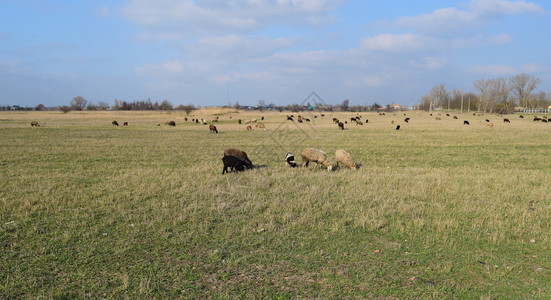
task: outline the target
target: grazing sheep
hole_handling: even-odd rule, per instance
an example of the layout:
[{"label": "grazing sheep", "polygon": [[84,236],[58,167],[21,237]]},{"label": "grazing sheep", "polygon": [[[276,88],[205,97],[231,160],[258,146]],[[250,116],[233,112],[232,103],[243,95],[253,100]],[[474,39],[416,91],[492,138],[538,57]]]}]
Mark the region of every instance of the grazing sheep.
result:
[{"label": "grazing sheep", "polygon": [[36,121],[32,121],[30,122],[31,126],[32,127],[40,127],[39,123]]},{"label": "grazing sheep", "polygon": [[533,120],[534,122],[541,121],[542,121],[542,119],[536,116],[534,116]]},{"label": "grazing sheep", "polygon": [[113,126],[119,126],[118,122],[115,120],[113,120],[112,123]]},{"label": "grazing sheep", "polygon": [[344,130],[344,124],[341,122],[340,123],[339,121],[338,126],[341,130]]},{"label": "grazing sheep", "polygon": [[504,118],[503,122],[506,123],[510,123],[510,120],[508,118]]},{"label": "grazing sheep", "polygon": [[548,123],[549,122],[545,119],[540,120],[544,123]]},{"label": "grazing sheep", "polygon": [[247,131],[252,130],[252,126],[248,125],[246,128]]},{"label": "grazing sheep", "polygon": [[491,121],[489,119],[485,119],[485,120],[487,123]]},{"label": "grazing sheep", "polygon": [[188,120],[188,118],[186,117],[184,119],[186,123]]},{"label": "grazing sheep", "polygon": [[447,115],[445,116],[450,117],[450,114],[448,113],[445,114]]},{"label": "grazing sheep", "polygon": [[349,153],[342,149],[338,149],[335,154],[337,165],[339,167],[346,167],[350,168],[354,170],[356,169],[356,165],[351,159],[351,157]]},{"label": "grazing sheep", "polygon": [[266,131],[266,128],[264,124],[259,122],[254,126],[258,129],[264,129],[262,130]]},{"label": "grazing sheep", "polygon": [[287,119],[289,121],[294,121],[294,119],[292,117],[288,116]]},{"label": "grazing sheep", "polygon": [[307,122],[308,122],[312,121],[308,118],[303,119]]},{"label": "grazing sheep", "polygon": [[523,119],[525,117],[522,115],[520,115],[519,118]]},{"label": "grazing sheep", "polygon": [[175,121],[168,121],[164,123],[166,124],[164,125],[172,126],[176,126],[176,125]]},{"label": "grazing sheep", "polygon": [[308,167],[309,162],[315,162],[317,167],[319,165],[326,166],[328,171],[332,171],[332,165],[330,161],[329,161],[326,153],[320,150],[312,148],[307,148],[302,151],[301,155],[302,159],[303,162],[302,167]]},{"label": "grazing sheep", "polygon": [[199,120],[197,119],[195,119],[195,123],[198,124],[199,122]]},{"label": "grazing sheep", "polygon": [[351,122],[356,122],[356,118],[354,117],[352,117],[350,118]]},{"label": "grazing sheep", "polygon": [[493,126],[495,125],[491,122],[487,122],[489,123],[486,123],[486,127],[487,126],[491,128],[495,127]]},{"label": "grazing sheep", "polygon": [[366,125],[369,121],[368,119],[365,119],[365,120]]},{"label": "grazing sheep", "polygon": [[242,120],[240,119],[238,119],[238,124],[242,124]]},{"label": "grazing sheep", "polygon": [[291,167],[296,167],[297,165],[295,161],[294,155],[292,153],[288,152],[285,157],[286,163],[288,165]]},{"label": "grazing sheep", "polygon": [[453,119],[458,119],[458,117],[457,116],[453,116]]},{"label": "grazing sheep", "polygon": [[466,125],[470,125],[469,121],[465,120],[464,120],[463,124]]},{"label": "grazing sheep", "polygon": [[218,131],[215,125],[210,124],[209,127],[209,129],[211,133],[215,133],[218,134]]},{"label": "grazing sheep", "polygon": [[249,159],[247,155],[244,151],[234,148],[229,148],[224,151],[224,156],[233,156],[237,157],[245,162],[245,167],[249,168],[249,169],[253,167],[253,165],[251,161]]},{"label": "grazing sheep", "polygon": [[262,115],[261,120],[264,120],[264,116],[263,117]]},{"label": "grazing sheep", "polygon": [[400,128],[400,125],[397,125],[396,130],[400,130],[401,126]]},{"label": "grazing sheep", "polygon": [[334,117],[332,120],[334,121],[332,122],[338,123],[338,119]]},{"label": "grazing sheep", "polygon": [[441,120],[441,118],[440,117],[436,117],[436,120]]},{"label": "grazing sheep", "polygon": [[404,119],[404,122],[409,123],[410,118],[408,117]]},{"label": "grazing sheep", "polygon": [[124,126],[128,126],[128,122],[124,122],[123,125]]},{"label": "grazing sheep", "polygon": [[363,125],[363,122],[357,119],[356,121],[356,125]]},{"label": "grazing sheep", "polygon": [[[244,171],[245,169],[246,162],[239,158],[240,157],[230,156],[225,156],[222,158],[223,164],[223,170],[222,174],[228,173],[230,172],[236,171],[236,173],[239,171]],[[228,166],[231,170],[228,172]]]}]

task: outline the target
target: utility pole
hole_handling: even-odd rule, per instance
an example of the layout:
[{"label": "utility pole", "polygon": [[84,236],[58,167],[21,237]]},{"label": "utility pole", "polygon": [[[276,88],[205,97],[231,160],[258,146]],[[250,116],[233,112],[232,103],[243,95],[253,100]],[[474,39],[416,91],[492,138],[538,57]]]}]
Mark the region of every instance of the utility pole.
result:
[{"label": "utility pole", "polygon": [[471,96],[469,96],[468,109],[468,113],[470,113],[470,106],[471,100]]},{"label": "utility pole", "polygon": [[461,115],[463,112],[463,98],[464,94],[463,91],[463,87],[462,89],[461,104]]}]

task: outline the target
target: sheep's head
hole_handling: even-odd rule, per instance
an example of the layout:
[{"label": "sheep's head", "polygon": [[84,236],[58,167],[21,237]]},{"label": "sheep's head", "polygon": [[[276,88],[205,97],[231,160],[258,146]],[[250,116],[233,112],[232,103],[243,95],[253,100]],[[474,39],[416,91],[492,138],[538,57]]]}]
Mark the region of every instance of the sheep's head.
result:
[{"label": "sheep's head", "polygon": [[356,164],[354,163],[352,163],[350,168],[353,170],[356,170]]},{"label": "sheep's head", "polygon": [[328,171],[330,172],[332,170],[333,166],[331,165],[330,164],[327,168]]}]

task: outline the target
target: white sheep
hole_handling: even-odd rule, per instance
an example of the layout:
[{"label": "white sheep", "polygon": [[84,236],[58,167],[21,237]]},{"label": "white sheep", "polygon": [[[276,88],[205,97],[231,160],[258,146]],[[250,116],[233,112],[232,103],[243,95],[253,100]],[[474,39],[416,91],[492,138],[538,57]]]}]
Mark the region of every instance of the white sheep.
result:
[{"label": "white sheep", "polygon": [[303,167],[308,166],[309,162],[315,162],[316,166],[321,164],[323,166],[327,166],[327,170],[330,171],[332,170],[332,163],[329,161],[326,153],[320,150],[312,148],[307,148],[302,151],[301,155],[303,162],[302,168]]},{"label": "white sheep", "polygon": [[354,170],[356,169],[356,165],[351,159],[351,157],[349,153],[342,149],[338,149],[335,154],[337,163],[337,166],[342,167],[340,166],[348,167]]}]

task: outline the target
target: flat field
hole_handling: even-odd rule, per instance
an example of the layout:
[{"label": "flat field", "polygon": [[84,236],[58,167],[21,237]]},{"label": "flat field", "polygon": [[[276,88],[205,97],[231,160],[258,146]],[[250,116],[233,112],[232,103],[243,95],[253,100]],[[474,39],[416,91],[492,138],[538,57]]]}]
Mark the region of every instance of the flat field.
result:
[{"label": "flat field", "polygon": [[[441,120],[424,112],[406,112],[411,121],[405,124],[403,112],[391,114],[360,113],[369,122],[360,127],[349,123],[353,113],[328,113],[322,118],[319,113],[303,112],[311,121],[303,123],[285,121],[287,112],[250,112],[214,109],[193,111],[188,118],[220,119],[216,124],[220,134],[209,133],[208,126],[184,121],[184,112],[0,112],[0,298],[436,298],[551,298],[551,123],[532,122],[532,116],[509,115],[510,123],[503,123],[503,116],[460,114],[456,120],[442,113]],[[289,168],[284,163],[285,154],[292,151],[299,162],[301,150],[309,146],[325,150],[333,162],[336,149],[346,149],[359,166],[358,170],[340,169],[333,170]],[[253,170],[222,175],[222,154],[229,146],[245,150],[255,166]],[[247,130],[236,121],[263,117],[268,130]],[[330,121],[334,116],[348,122],[343,131]],[[113,119],[130,126],[111,126]],[[162,125],[169,120],[175,120],[176,127]],[[494,128],[486,126],[485,118],[493,122]],[[42,127],[29,126],[36,119]]]}]

